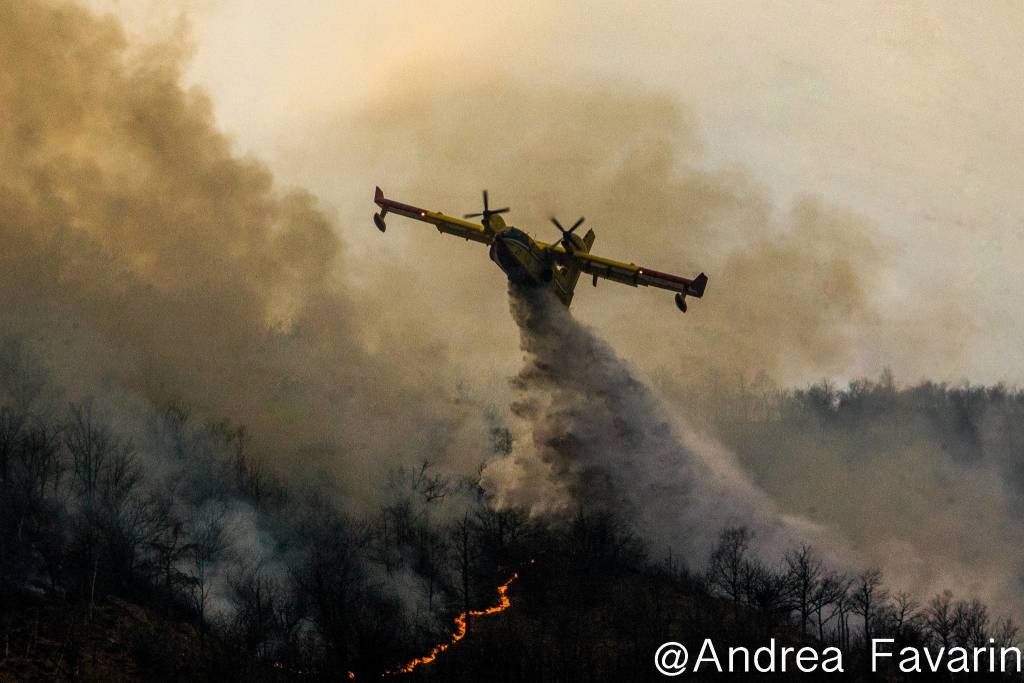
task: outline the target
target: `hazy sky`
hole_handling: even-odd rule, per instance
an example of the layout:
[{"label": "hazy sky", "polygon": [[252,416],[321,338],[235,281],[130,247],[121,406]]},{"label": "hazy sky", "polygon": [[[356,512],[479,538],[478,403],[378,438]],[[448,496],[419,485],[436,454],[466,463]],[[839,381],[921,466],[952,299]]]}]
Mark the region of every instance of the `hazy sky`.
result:
[{"label": "hazy sky", "polygon": [[[436,191],[408,178],[404,165],[429,163],[421,147],[402,147],[402,139],[344,140],[352,120],[365,127],[404,88],[445,93],[423,107],[461,109],[460,93],[499,78],[540,89],[644,91],[677,104],[700,152],[686,161],[707,170],[739,170],[780,217],[802,196],[815,196],[851,212],[877,232],[884,263],[867,293],[873,314],[858,322],[842,360],[783,368],[779,378],[789,381],[875,372],[889,364],[904,382],[924,377],[1021,382],[1024,300],[1016,291],[1024,260],[1024,135],[1018,121],[1024,110],[1024,9],[1017,3],[865,2],[487,3],[469,2],[309,2],[206,0],[176,8],[100,1],[118,10],[136,30],[155,36],[182,28],[171,19],[185,12],[194,50],[186,78],[209,92],[218,123],[241,151],[261,157],[282,181],[309,187],[337,217],[355,276],[385,259],[400,272],[391,279],[395,288],[433,288],[442,297],[449,268],[477,274],[483,254],[460,248],[436,250],[437,234],[398,220],[383,240],[369,223],[372,187],[418,192],[398,198],[454,213],[475,210],[480,182],[443,173],[451,160],[437,163]],[[704,308],[724,304],[721,279],[713,271],[709,294],[686,318],[672,318],[671,299],[647,290],[611,296],[581,291],[574,306],[579,317],[607,331],[615,346],[650,371],[667,361],[628,349],[630,327],[669,317],[682,342]],[[595,252],[673,271],[702,266],[701,254],[686,250],[686,225],[669,252],[650,242],[640,214],[633,225],[608,224],[588,206],[565,203],[562,214],[584,214],[601,225]],[[479,283],[481,313],[498,327],[487,344],[516,343],[497,278]],[[466,138],[486,158],[515,143],[494,130],[495,150],[482,139]],[[496,87],[492,97],[513,109],[521,101]],[[521,227],[546,237],[549,229],[520,215]],[[745,292],[746,297],[771,297],[779,282]],[[415,259],[419,251],[449,255],[445,263]],[[492,196],[517,205],[507,188],[491,185]],[[445,323],[469,334],[475,322],[452,320]],[[582,105],[570,114],[586,124],[589,113]],[[554,189],[571,197],[573,178]]]},{"label": "hazy sky", "polygon": [[[0,104],[10,103],[0,121],[0,234],[1,333],[34,340],[70,397],[121,391],[159,405],[179,399],[202,414],[247,425],[275,467],[309,476],[319,468],[338,474],[347,495],[371,505],[388,469],[429,457],[454,472],[472,473],[491,451],[490,430],[515,412],[515,379],[535,365],[569,372],[582,425],[599,430],[630,411],[641,433],[659,434],[648,418],[661,411],[672,421],[700,412],[710,389],[733,387],[763,371],[783,384],[894,371],[897,378],[1021,382],[1021,299],[1014,291],[1022,260],[1022,134],[1010,117],[1022,110],[1022,10],[998,5],[882,4],[602,4],[360,3],[90,0],[121,15],[135,40],[124,40],[117,21],[100,21],[56,0],[1,4]],[[1017,530],[1016,493],[988,461],[951,469],[940,436],[928,432],[919,448],[877,453],[868,467],[819,446],[785,442],[760,467],[782,511],[821,521],[808,491],[865,490],[834,523],[887,571],[916,552],[917,568],[897,572],[912,586],[932,566],[949,567],[943,586],[991,561],[981,580],[1017,587],[1016,551],[984,557],[976,548]],[[385,236],[372,228],[372,191],[377,184],[400,200],[457,214],[478,209],[480,188],[513,207],[509,220],[539,237],[552,237],[547,215],[585,216],[598,233],[596,253],[686,275],[709,272],[708,294],[682,317],[667,292],[582,282],[571,315],[592,328],[558,339],[539,364],[510,312],[504,276],[477,245],[439,236],[429,227],[393,216]],[[603,416],[595,401],[616,376],[636,377],[666,403],[614,389]],[[728,465],[732,455],[699,443],[679,450]],[[917,499],[909,497],[883,463],[911,479]],[[615,361],[602,375],[599,355]]]}]

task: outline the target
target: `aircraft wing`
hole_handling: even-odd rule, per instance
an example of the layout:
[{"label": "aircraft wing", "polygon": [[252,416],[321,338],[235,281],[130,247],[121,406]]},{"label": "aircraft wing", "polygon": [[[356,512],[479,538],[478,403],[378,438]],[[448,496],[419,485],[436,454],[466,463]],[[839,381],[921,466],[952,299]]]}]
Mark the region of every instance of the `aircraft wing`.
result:
[{"label": "aircraft wing", "polygon": [[453,235],[484,244],[490,244],[493,240],[493,233],[485,228],[480,224],[474,223],[438,212],[424,209],[399,202],[384,197],[381,188],[376,187],[374,201],[381,209],[380,213],[374,215],[374,222],[382,232],[386,229],[383,217],[390,212],[434,225],[439,232]]},{"label": "aircraft wing", "polygon": [[595,286],[598,277],[633,286],[650,286],[676,292],[684,296],[702,297],[706,287],[708,278],[703,272],[695,278],[691,279],[662,272],[655,270],[578,251],[567,252],[559,245],[553,249],[559,260],[568,265],[574,265],[584,272],[593,276]]}]

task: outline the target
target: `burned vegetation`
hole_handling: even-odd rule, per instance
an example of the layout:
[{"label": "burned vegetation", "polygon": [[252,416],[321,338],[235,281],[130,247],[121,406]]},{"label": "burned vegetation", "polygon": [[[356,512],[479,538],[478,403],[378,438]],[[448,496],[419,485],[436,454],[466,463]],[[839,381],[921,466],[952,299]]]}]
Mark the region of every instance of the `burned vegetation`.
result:
[{"label": "burned vegetation", "polygon": [[[341,511],[326,482],[302,484],[272,476],[249,451],[253,436],[240,427],[201,421],[177,404],[126,418],[98,400],[51,407],[42,373],[30,370],[17,343],[7,342],[0,422],[0,680],[362,680],[388,677],[430,680],[648,680],[657,677],[649,660],[664,640],[756,647],[773,638],[790,645],[835,645],[845,653],[847,679],[863,679],[869,638],[891,637],[898,646],[1012,646],[1018,644],[1018,629],[1004,611],[947,590],[932,596],[889,585],[879,569],[843,567],[811,545],[795,545],[774,562],[762,558],[756,533],[744,527],[725,528],[706,557],[652,546],[624,514],[582,503],[568,516],[543,519],[516,509],[495,510],[475,481],[440,472],[428,463],[394,470],[386,501],[360,515]],[[973,407],[964,419],[975,420],[981,412],[1024,411],[1024,399],[1012,392],[914,387],[885,395],[917,406],[924,391],[931,410],[963,412],[967,400]],[[507,454],[515,444],[507,430],[495,426],[491,458]],[[805,406],[818,389],[777,396],[788,407]],[[791,410],[748,423],[750,429],[781,424]],[[842,414],[844,401],[831,401],[827,416]]]}]

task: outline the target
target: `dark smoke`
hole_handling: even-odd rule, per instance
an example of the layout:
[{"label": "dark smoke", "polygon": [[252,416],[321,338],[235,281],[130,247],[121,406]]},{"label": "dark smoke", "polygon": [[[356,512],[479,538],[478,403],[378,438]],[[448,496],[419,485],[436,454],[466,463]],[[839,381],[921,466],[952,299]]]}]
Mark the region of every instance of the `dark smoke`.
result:
[{"label": "dark smoke", "polygon": [[[375,338],[411,339],[404,328],[383,329],[374,324],[381,301],[345,284],[346,252],[331,216],[305,191],[280,187],[260,161],[235,155],[230,140],[215,127],[209,100],[201,91],[181,87],[183,45],[130,46],[118,22],[92,14],[74,3],[33,0],[0,4],[0,268],[0,335],[29,339],[71,401],[99,393],[126,393],[157,406],[173,400],[188,405],[203,419],[228,419],[260,434],[255,449],[279,473],[321,468],[339,476],[356,504],[373,504],[375,483],[394,465],[444,453],[451,433],[465,434],[465,452],[473,453],[473,435],[484,432],[477,408],[455,404],[455,381],[443,348],[429,348],[430,363],[403,365]],[[391,429],[397,422],[420,436],[411,440]],[[472,468],[479,455],[466,456]]]},{"label": "dark smoke", "polygon": [[[255,581],[279,587],[289,584],[316,548],[305,518],[376,514],[387,493],[387,472],[427,458],[474,467],[488,452],[482,407],[457,393],[444,348],[430,348],[428,364],[401,365],[375,339],[383,334],[415,345],[405,327],[385,329],[374,324],[381,301],[345,284],[346,252],[333,219],[307,191],[281,187],[261,162],[235,154],[231,141],[216,128],[206,94],[182,87],[183,44],[130,45],[119,23],[66,1],[0,2],[0,351],[0,405],[59,434],[88,406],[88,421],[139,476],[125,502],[126,509],[161,510],[127,535],[147,559],[152,547],[216,535],[217,556],[178,569],[187,576],[202,572],[206,617],[230,617],[238,613],[230,584]],[[341,546],[333,534],[334,551],[413,614],[425,599],[403,557],[390,562],[382,579],[379,564]],[[62,491],[54,509],[82,513],[79,494]],[[38,567],[15,571],[18,586],[37,579]],[[330,514],[306,510],[309,499],[320,499]],[[180,407],[187,420],[177,419],[167,406]],[[279,506],[282,485],[293,497]],[[244,468],[234,453],[244,443]],[[127,575],[110,571],[110,585]]]}]

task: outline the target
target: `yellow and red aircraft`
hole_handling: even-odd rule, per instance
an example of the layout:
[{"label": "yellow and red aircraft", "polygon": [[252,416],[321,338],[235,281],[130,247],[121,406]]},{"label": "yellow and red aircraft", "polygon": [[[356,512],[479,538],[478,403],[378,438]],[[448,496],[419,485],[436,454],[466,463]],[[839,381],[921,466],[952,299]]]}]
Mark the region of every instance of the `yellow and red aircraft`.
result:
[{"label": "yellow and red aircraft", "polygon": [[466,214],[463,218],[481,217],[479,224],[385,198],[381,189],[377,186],[374,200],[381,210],[372,217],[380,232],[386,231],[385,216],[390,212],[434,225],[439,232],[450,234],[490,246],[490,257],[506,274],[510,281],[529,286],[549,286],[566,306],[570,305],[580,273],[591,274],[595,288],[599,277],[633,286],[649,286],[674,291],[676,304],[681,311],[687,311],[686,296],[702,298],[708,279],[704,273],[690,279],[589,254],[596,235],[591,228],[582,239],[575,232],[585,220],[581,217],[567,230],[554,218],[550,219],[563,235],[558,241],[550,244],[535,240],[518,228],[507,226],[500,215],[507,212],[509,208],[489,209],[487,190],[483,192],[483,212]]}]

